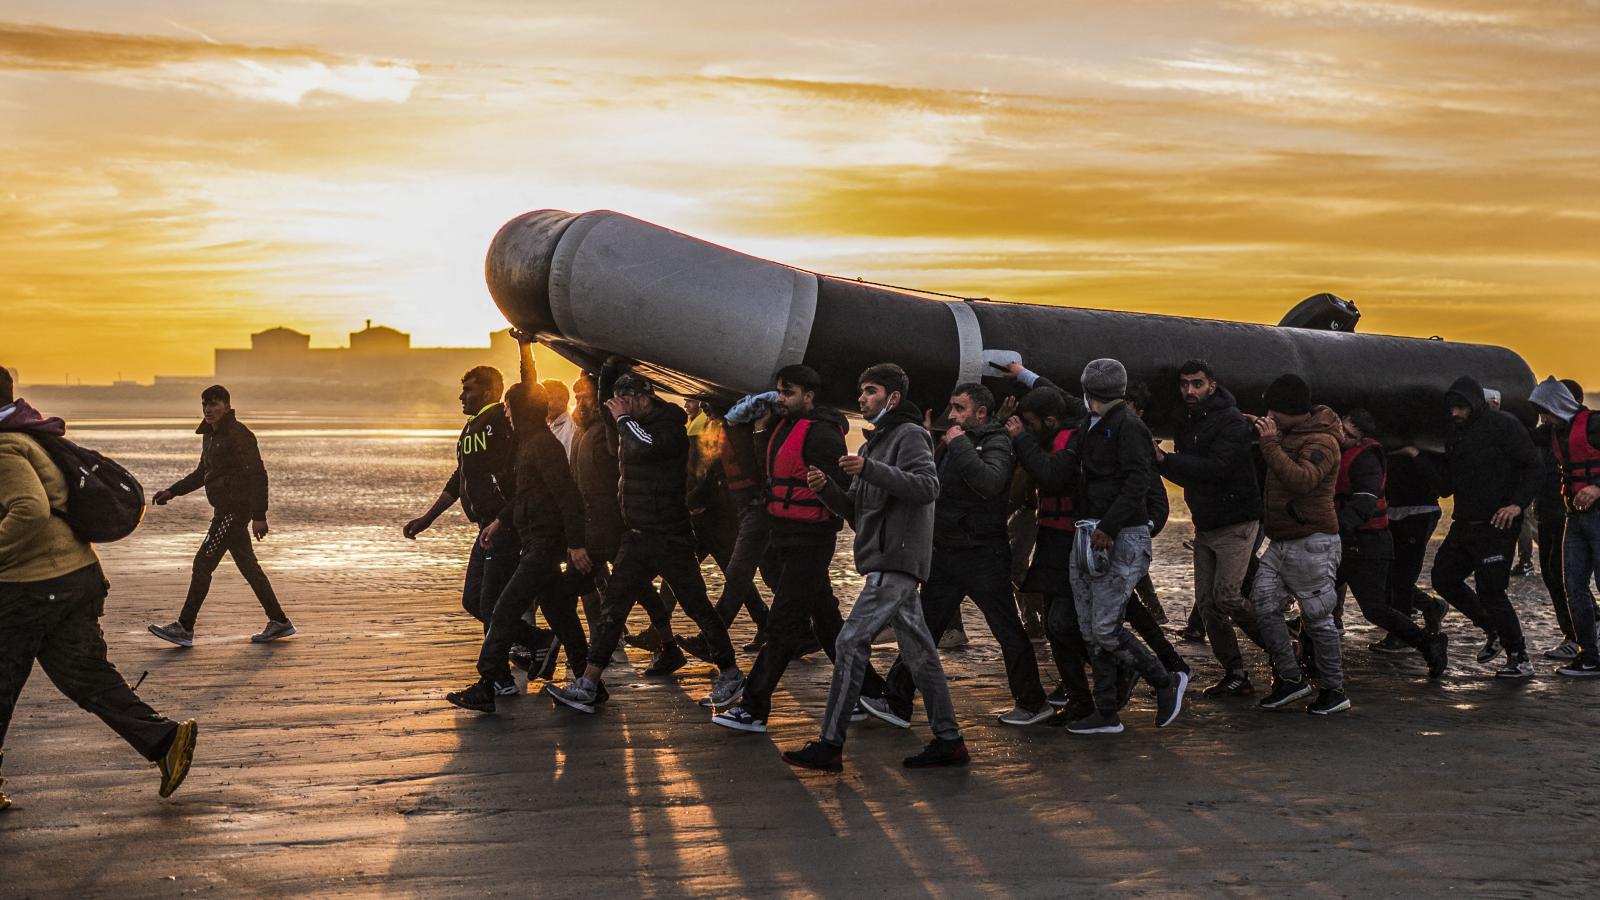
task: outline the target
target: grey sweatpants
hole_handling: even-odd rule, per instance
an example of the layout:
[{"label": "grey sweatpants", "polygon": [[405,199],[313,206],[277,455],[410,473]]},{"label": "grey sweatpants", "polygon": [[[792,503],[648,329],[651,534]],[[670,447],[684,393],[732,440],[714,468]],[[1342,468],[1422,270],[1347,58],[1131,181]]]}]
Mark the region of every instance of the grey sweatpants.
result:
[{"label": "grey sweatpants", "polygon": [[1342,689],[1342,663],[1339,632],[1333,616],[1337,601],[1335,582],[1342,555],[1341,539],[1335,534],[1315,534],[1304,538],[1272,541],[1262,558],[1251,596],[1258,630],[1277,677],[1281,679],[1300,680],[1302,673],[1283,614],[1289,602],[1296,599],[1300,605],[1302,633],[1312,642],[1319,682],[1327,689]]},{"label": "grey sweatpants", "polygon": [[[1118,709],[1118,668],[1141,674],[1152,687],[1163,688],[1170,684],[1170,675],[1158,658],[1123,626],[1129,601],[1138,582],[1148,573],[1152,558],[1150,530],[1145,526],[1123,528],[1117,535],[1104,572],[1091,573],[1089,569],[1091,553],[1076,547],[1071,570],[1071,586],[1080,629],[1090,653],[1095,707],[1102,711],[1113,712]],[[1080,526],[1080,531],[1092,531],[1092,527]]]},{"label": "grey sweatpants", "polygon": [[873,637],[886,625],[892,624],[897,638],[901,662],[909,671],[916,687],[921,693],[934,735],[944,740],[957,740],[960,736],[940,658],[922,613],[916,578],[900,572],[875,572],[866,574],[865,584],[837,638],[833,675],[823,723],[822,740],[840,746],[844,744],[851,714],[859,699],[862,682],[871,653]]}]

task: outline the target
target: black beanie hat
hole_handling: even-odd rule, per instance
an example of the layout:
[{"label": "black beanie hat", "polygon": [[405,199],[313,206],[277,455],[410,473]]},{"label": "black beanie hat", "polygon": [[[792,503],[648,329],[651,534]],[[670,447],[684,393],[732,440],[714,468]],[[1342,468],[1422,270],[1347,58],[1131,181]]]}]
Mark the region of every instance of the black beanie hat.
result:
[{"label": "black beanie hat", "polygon": [[1285,374],[1278,377],[1268,388],[1263,396],[1267,409],[1290,415],[1302,415],[1310,412],[1311,404],[1311,391],[1306,382],[1295,374]]}]

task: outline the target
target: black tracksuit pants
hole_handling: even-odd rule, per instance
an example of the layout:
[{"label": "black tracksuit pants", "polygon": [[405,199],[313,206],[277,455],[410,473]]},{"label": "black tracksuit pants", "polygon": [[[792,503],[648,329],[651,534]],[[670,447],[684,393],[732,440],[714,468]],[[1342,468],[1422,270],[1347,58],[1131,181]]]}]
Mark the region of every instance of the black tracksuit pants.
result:
[{"label": "black tracksuit pants", "polygon": [[1394,557],[1391,561],[1387,581],[1388,604],[1408,618],[1423,604],[1433,599],[1417,585],[1424,567],[1428,546],[1440,520],[1440,514],[1436,512],[1391,521],[1389,529],[1394,543]]},{"label": "black tracksuit pants", "polygon": [[[1010,582],[1011,556],[1009,543],[999,542],[994,545],[954,549],[934,547],[930,575],[920,591],[923,613],[935,644],[957,619],[956,614],[965,598],[971,596],[1000,647],[1012,696],[1020,707],[1037,711],[1048,704],[1042,687],[1036,656],[1018,614]],[[897,657],[887,676],[888,688],[886,696],[897,712],[910,712],[916,689],[909,668]]]},{"label": "black tracksuit pants", "polygon": [[1540,521],[1538,525],[1537,536],[1540,574],[1552,601],[1563,640],[1573,642],[1577,640],[1565,585],[1565,569],[1562,562],[1566,519],[1553,522]]},{"label": "black tracksuit pants", "polygon": [[726,627],[710,602],[695,552],[694,540],[689,534],[655,534],[629,530],[623,536],[612,573],[607,581],[601,605],[600,621],[593,634],[588,656],[594,664],[603,667],[608,664],[626,625],[627,618],[634,604],[649,591],[651,581],[659,575],[672,590],[681,606],[697,624],[708,642],[715,664],[724,669],[735,666],[735,658]]},{"label": "black tracksuit pants", "polygon": [[288,620],[276,597],[270,581],[260,566],[253,547],[248,514],[217,511],[194,560],[190,587],[178,621],[186,628],[193,630],[201,607],[208,593],[214,572],[225,553],[231,555],[238,569],[252,589],[270,621],[284,622]]},{"label": "black tracksuit pants", "polygon": [[[844,622],[829,580],[829,567],[835,553],[835,540],[830,534],[825,541],[790,544],[778,548],[778,569],[777,584],[766,625],[767,643],[759,653],[748,677],[740,705],[754,717],[765,720],[770,712],[771,696],[788,665],[814,633],[830,660],[835,660],[837,638]],[[884,681],[868,662],[861,690],[861,696],[878,697],[884,696]]]},{"label": "black tracksuit pants", "polygon": [[19,697],[36,660],[48,678],[63,694],[102,720],[147,760],[159,760],[170,746],[178,726],[141,701],[107,657],[107,648],[99,622],[109,588],[98,563],[63,576],[40,582],[0,583],[0,746],[4,740]]},{"label": "black tracksuit pants", "polygon": [[1414,648],[1422,648],[1430,638],[1426,631],[1407,615],[1389,604],[1389,576],[1392,559],[1362,557],[1352,552],[1350,545],[1346,543],[1336,578],[1337,585],[1347,586],[1349,594],[1354,598],[1362,614],[1371,624],[1388,632]]},{"label": "black tracksuit pants", "polygon": [[[1432,571],[1433,588],[1449,603],[1487,633],[1497,635],[1509,655],[1519,655],[1525,652],[1524,638],[1517,615],[1507,591],[1521,525],[1520,517],[1507,529],[1498,529],[1487,523],[1454,522],[1436,555]],[[1468,577],[1475,578],[1476,590],[1465,583]]]},{"label": "black tracksuit pants", "polygon": [[488,548],[484,547],[481,539],[474,539],[470,554],[463,588],[462,607],[482,624],[486,632],[496,604],[520,562],[520,538],[515,528],[502,526],[496,530]]}]

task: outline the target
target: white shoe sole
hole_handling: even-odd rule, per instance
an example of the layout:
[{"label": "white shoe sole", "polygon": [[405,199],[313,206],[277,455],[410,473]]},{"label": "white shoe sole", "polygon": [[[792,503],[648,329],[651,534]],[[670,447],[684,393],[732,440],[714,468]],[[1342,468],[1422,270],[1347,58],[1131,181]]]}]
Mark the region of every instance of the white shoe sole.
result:
[{"label": "white shoe sole", "polygon": [[897,716],[886,709],[881,710],[863,701],[860,707],[872,716],[898,728],[906,729],[910,727],[910,722]]},{"label": "white shoe sole", "polygon": [[711,720],[713,724],[732,730],[747,733],[764,733],[768,730],[764,722],[760,722],[748,724],[719,716],[715,716]]},{"label": "white shoe sole", "polygon": [[1176,694],[1176,701],[1171,715],[1164,721],[1157,721],[1157,727],[1165,727],[1171,724],[1177,717],[1181,711],[1185,692],[1189,683],[1189,673],[1179,672],[1173,675],[1177,679]]},{"label": "white shoe sole", "polygon": [[165,641],[181,647],[192,648],[193,644],[192,639],[184,639],[172,637],[162,632],[155,626],[149,626],[147,630],[153,635]]},{"label": "white shoe sole", "polygon": [[592,714],[596,711],[593,702],[587,704],[566,698],[553,686],[547,686],[545,691],[555,702],[585,714]]},{"label": "white shoe sole", "polygon": [[1285,698],[1270,705],[1263,701],[1257,704],[1259,708],[1269,710],[1276,710],[1309,696],[1316,691],[1307,679],[1303,687]]},{"label": "white shoe sole", "polygon": [[1125,730],[1124,726],[1120,723],[1114,726],[1103,726],[1091,728],[1085,728],[1079,729],[1069,725],[1067,729],[1069,733],[1082,735],[1101,734],[1120,734]]},{"label": "white shoe sole", "polygon": [[1556,674],[1573,678],[1591,678],[1600,677],[1600,669],[1590,670],[1569,670],[1564,667],[1556,669]]}]

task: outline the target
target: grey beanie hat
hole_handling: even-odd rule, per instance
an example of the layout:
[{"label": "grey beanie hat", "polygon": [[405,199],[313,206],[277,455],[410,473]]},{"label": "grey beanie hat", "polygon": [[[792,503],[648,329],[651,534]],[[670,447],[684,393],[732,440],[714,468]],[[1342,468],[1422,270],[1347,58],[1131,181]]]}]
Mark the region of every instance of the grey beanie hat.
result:
[{"label": "grey beanie hat", "polygon": [[1581,404],[1575,399],[1565,385],[1551,376],[1536,386],[1530,397],[1530,403],[1540,410],[1555,416],[1563,422],[1570,422],[1581,408]]},{"label": "grey beanie hat", "polygon": [[1098,399],[1107,400],[1123,399],[1125,395],[1128,381],[1125,367],[1117,359],[1101,358],[1089,362],[1082,371],[1081,381],[1083,392]]}]

